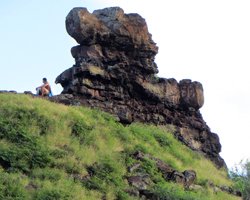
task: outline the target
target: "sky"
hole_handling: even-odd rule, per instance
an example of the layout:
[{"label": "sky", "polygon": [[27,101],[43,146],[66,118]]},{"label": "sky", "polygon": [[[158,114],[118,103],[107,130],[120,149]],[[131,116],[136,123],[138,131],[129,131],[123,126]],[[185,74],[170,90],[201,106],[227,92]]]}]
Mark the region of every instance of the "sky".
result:
[{"label": "sky", "polygon": [[55,79],[59,74],[73,65],[74,61],[70,53],[70,48],[78,44],[67,34],[65,27],[65,18],[73,7],[85,7],[91,12],[97,9],[114,6],[119,6],[127,13],[139,13],[146,21],[150,32],[159,49],[155,61],[158,65],[160,77],[175,78],[178,82],[182,79],[188,79],[201,82],[204,90],[205,103],[201,110],[203,117],[213,132],[219,135],[222,146],[221,154],[230,168],[244,159],[250,158],[250,133],[249,129],[250,121],[250,80],[249,76],[250,58],[250,0],[244,0],[159,0],[53,0],[45,0],[41,1],[29,0],[0,0],[0,90],[30,91],[35,92],[35,88],[42,84],[42,78],[46,76],[52,86],[53,94],[59,94],[62,90],[61,86],[54,84]]}]

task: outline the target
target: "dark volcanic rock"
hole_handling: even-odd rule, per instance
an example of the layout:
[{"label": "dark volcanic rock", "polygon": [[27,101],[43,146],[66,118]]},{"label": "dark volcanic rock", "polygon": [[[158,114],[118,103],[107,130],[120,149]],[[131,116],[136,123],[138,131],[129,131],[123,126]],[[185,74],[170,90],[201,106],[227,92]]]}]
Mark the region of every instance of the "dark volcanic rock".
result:
[{"label": "dark volcanic rock", "polygon": [[9,90],[0,90],[0,93],[10,93],[17,94],[17,92],[13,90],[7,91]]},{"label": "dark volcanic rock", "polygon": [[196,178],[196,172],[193,170],[185,170],[183,173],[183,174],[185,178],[185,187],[189,188],[191,184],[192,185],[193,184]]},{"label": "dark volcanic rock", "polygon": [[150,179],[148,175],[139,175],[135,176],[131,176],[127,178],[129,184],[140,190],[144,190],[147,189],[148,185],[150,185],[151,180]]},{"label": "dark volcanic rock", "polygon": [[162,160],[153,156],[149,154],[144,153],[140,151],[137,151],[130,155],[132,159],[136,159],[136,162],[128,168],[128,176],[125,176],[130,186],[131,186],[126,192],[132,196],[140,197],[142,199],[160,199],[157,193],[152,189],[155,185],[155,181],[151,173],[147,174],[144,167],[149,165],[145,164],[148,160],[152,160],[151,164],[152,169],[150,171],[154,169],[159,171],[164,179],[169,182],[169,181],[177,183],[183,186],[187,189],[189,189],[191,185],[195,182],[196,176],[196,172],[193,170],[185,170],[184,172],[180,172],[176,170]]},{"label": "dark volcanic rock", "polygon": [[[185,170],[184,172],[180,172],[174,169],[169,165],[163,161],[150,155],[151,154],[145,154],[142,152],[138,151],[134,153],[133,156],[134,159],[142,161],[146,159],[149,159],[155,162],[156,166],[158,169],[162,174],[163,178],[167,181],[173,181],[177,183],[181,184],[187,188],[189,188],[190,185],[193,184],[196,178],[196,172],[193,170]],[[140,165],[137,165],[137,168],[140,168]],[[133,166],[130,167],[134,167],[134,164]],[[144,180],[143,177],[142,180]]]},{"label": "dark volcanic rock", "polygon": [[159,78],[155,75],[158,73],[157,65],[154,61],[158,48],[152,39],[151,35],[148,31],[147,25],[144,19],[138,14],[125,14],[121,8],[117,7],[112,7],[94,11],[91,15],[86,8],[75,8],[71,10],[66,19],[66,28],[68,32],[79,44],[71,49],[72,56],[75,58],[75,65],[65,71],[56,78],[56,83],[60,83],[63,88],[63,95],[53,97],[52,100],[69,104],[86,105],[92,107],[96,107],[116,115],[122,123],[130,123],[134,121],[157,124],[172,124],[177,127],[176,136],[184,143],[191,148],[203,153],[216,163],[217,166],[221,167],[225,165],[224,161],[219,155],[221,148],[218,136],[210,131],[198,110],[204,105],[203,89],[201,83],[192,81],[187,79],[178,82],[174,79]]}]

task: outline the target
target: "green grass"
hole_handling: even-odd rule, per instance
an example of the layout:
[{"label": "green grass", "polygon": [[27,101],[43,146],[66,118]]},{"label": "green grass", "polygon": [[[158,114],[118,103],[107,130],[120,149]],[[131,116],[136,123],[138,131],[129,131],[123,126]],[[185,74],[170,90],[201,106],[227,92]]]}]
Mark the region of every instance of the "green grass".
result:
[{"label": "green grass", "polygon": [[[62,200],[103,199],[136,199],[125,192],[130,187],[125,178],[131,174],[126,169],[136,162],[141,162],[140,172],[149,174],[153,182],[149,189],[154,192],[162,199],[238,199],[223,192],[214,193],[208,186],[208,182],[212,182],[216,185],[225,185],[229,186],[233,183],[228,179],[226,170],[219,170],[208,160],[187,148],[175,139],[167,127],[159,127],[134,123],[125,127],[119,123],[109,114],[83,107],[73,107],[52,103],[44,99],[34,98],[24,95],[0,94],[0,199],[23,199],[28,200],[34,199],[43,200],[58,199]],[[164,161],[177,170],[182,171],[193,168],[197,173],[197,184],[204,186],[204,190],[197,192],[187,191],[182,187],[172,183],[166,183],[152,160],[137,161],[129,155],[138,150],[147,153]],[[92,177],[88,178],[89,173]]]}]

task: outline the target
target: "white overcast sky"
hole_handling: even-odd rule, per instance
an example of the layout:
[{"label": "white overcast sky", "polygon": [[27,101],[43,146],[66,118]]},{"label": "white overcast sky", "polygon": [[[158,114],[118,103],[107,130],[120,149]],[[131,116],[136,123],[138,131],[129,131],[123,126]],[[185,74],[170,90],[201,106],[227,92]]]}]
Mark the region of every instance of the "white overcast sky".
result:
[{"label": "white overcast sky", "polygon": [[[222,146],[222,156],[230,168],[241,160],[250,157],[250,133],[249,129],[250,119],[250,80],[249,76],[250,58],[250,0],[133,0],[45,0],[41,1],[27,0],[0,0],[0,90],[14,90],[21,92],[28,90],[35,92],[35,87],[41,84],[41,79],[46,76],[52,84],[57,75],[74,64],[74,60],[71,56],[69,49],[77,43],[65,32],[65,17],[73,7],[87,7],[90,12],[96,9],[113,6],[121,6],[126,13],[138,13],[146,19],[150,33],[159,47],[159,52],[155,59],[159,69],[159,76],[180,80],[186,78],[203,83],[205,98],[205,104],[201,110],[202,115],[212,131],[219,135]],[[60,86],[51,84],[56,95],[62,90]]]}]

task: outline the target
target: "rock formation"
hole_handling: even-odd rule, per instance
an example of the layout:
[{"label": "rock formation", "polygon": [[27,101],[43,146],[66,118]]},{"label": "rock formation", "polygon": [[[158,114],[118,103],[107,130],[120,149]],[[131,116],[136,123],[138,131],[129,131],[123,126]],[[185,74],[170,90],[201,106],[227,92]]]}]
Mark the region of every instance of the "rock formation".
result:
[{"label": "rock formation", "polygon": [[224,160],[219,155],[221,147],[217,134],[211,132],[202,117],[199,110],[203,105],[204,101],[203,90],[201,83],[192,81],[187,79],[177,82],[174,78],[169,79],[157,77],[158,70],[154,59],[158,49],[149,32],[145,21],[139,14],[125,14],[121,8],[117,7],[112,7],[94,11],[91,15],[86,8],[75,8],[71,10],[66,19],[66,28],[68,33],[76,40],[79,45],[72,48],[71,51],[72,55],[75,59],[75,64],[57,77],[55,82],[61,84],[63,88],[62,96],[53,98],[54,101],[68,103],[77,102],[77,104],[98,108],[116,115],[122,123],[126,124],[136,121],[163,125],[167,124],[171,124],[177,127],[175,134],[181,141],[194,150],[204,153],[208,157],[219,167],[225,166]]}]

